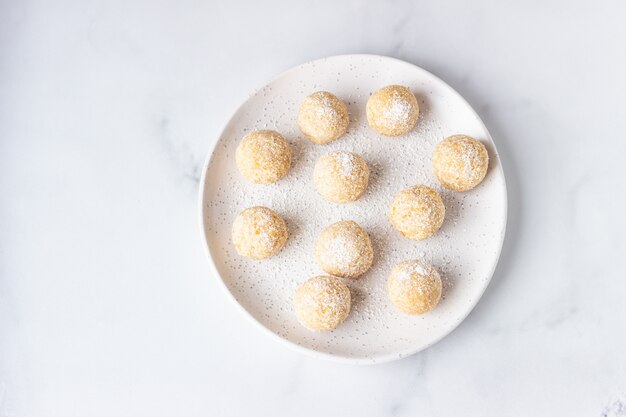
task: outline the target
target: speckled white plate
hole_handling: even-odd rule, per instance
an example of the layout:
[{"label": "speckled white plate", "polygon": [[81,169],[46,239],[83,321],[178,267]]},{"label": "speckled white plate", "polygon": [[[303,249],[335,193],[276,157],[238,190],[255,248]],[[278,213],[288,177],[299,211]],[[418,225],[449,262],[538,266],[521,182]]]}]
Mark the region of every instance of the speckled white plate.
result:
[{"label": "speckled white plate", "polygon": [[[282,74],[255,93],[236,111],[220,136],[204,167],[200,191],[201,224],[211,264],[227,291],[244,313],[269,334],[302,351],[321,357],[355,363],[375,363],[401,358],[426,348],[450,333],[468,314],[479,300],[491,278],[499,257],[505,230],[507,207],[505,180],[495,145],[480,118],[461,96],[437,77],[414,65],[392,58],[367,55],[345,55],[318,60],[297,67]],[[324,273],[316,264],[313,254],[314,241],[323,228],[342,219],[354,219],[370,233],[375,251],[374,266],[357,281],[348,281],[353,297],[352,310],[347,320],[334,331],[323,333],[310,332],[296,321],[291,302],[296,287],[310,277]],[[484,182],[467,193],[455,193],[442,188],[432,173],[430,160],[435,145],[445,137],[459,133],[468,134],[482,141],[489,151],[490,167]],[[387,275],[394,264],[402,260],[424,258],[439,270],[444,282],[444,295],[438,307],[426,315],[411,318],[396,311],[386,297]],[[294,153],[292,168],[285,178],[272,185],[255,185],[246,181],[237,171],[234,155],[237,144],[246,133],[259,129],[272,129],[284,134]],[[444,224],[436,236],[421,242],[409,241],[400,236],[387,220],[387,211],[395,192],[420,182],[440,191],[447,208]],[[314,162],[324,153],[339,149],[358,152],[370,165],[370,187],[359,201],[345,206],[324,201],[313,188],[312,174]],[[231,224],[237,212],[254,205],[269,206],[285,218],[291,236],[279,255],[263,261],[248,260],[237,255],[230,238]],[[365,105],[370,93],[390,83],[410,86],[420,102],[420,118],[414,132],[399,138],[381,137],[368,127],[365,115]],[[296,116],[299,105],[305,96],[320,89],[332,92],[348,103],[351,119],[348,133],[329,145],[313,145],[297,129]]]}]

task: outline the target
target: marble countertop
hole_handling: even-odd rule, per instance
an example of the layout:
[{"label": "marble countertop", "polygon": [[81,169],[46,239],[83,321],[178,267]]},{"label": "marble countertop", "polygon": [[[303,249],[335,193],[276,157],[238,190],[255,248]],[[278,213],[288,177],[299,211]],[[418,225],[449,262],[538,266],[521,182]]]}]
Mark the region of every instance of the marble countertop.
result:
[{"label": "marble countertop", "polygon": [[[622,262],[626,251],[626,139],[626,53],[626,3],[616,1],[474,2],[351,1],[281,2],[122,1],[30,0],[0,3],[0,417],[195,416],[314,416],[337,415],[380,416],[626,416],[626,276]],[[423,352],[397,362],[372,366],[349,366],[303,356],[265,336],[239,313],[210,273],[200,237],[197,208],[198,180],[205,155],[233,110],[255,89],[280,72],[310,59],[346,53],[375,53],[408,60],[438,75],[465,96],[483,118],[497,144],[505,170],[509,195],[509,223],[501,260],[489,288],[475,310],[450,336]]]}]

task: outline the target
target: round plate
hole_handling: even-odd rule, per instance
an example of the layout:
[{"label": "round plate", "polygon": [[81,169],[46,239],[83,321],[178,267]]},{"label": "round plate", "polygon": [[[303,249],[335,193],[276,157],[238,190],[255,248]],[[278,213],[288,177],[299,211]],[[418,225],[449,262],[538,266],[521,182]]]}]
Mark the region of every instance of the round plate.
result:
[{"label": "round plate", "polygon": [[[417,66],[392,58],[367,55],[347,55],[327,58],[301,65],[282,74],[251,96],[234,114],[221,134],[204,167],[200,191],[201,224],[209,257],[217,275],[242,311],[268,333],[298,349],[318,356],[355,363],[376,363],[401,358],[426,348],[452,331],[468,314],[480,299],[495,269],[504,237],[507,209],[505,180],[496,148],[484,124],[466,101],[443,81]],[[351,289],[353,301],[350,316],[336,329],[329,332],[311,332],[299,324],[292,309],[292,299],[297,286],[312,276],[324,274],[314,260],[314,241],[323,228],[337,221],[353,219],[370,234],[375,253],[373,268],[357,280],[345,280]],[[431,158],[435,145],[447,136],[459,133],[470,135],[486,145],[490,158],[489,169],[484,181],[473,190],[463,193],[448,191],[440,185],[432,173]],[[443,298],[436,309],[422,316],[408,316],[396,311],[386,296],[387,278],[392,266],[403,259],[425,259],[438,269],[444,283]],[[292,147],[293,161],[291,171],[274,185],[259,185],[248,182],[238,172],[234,158],[236,146],[244,135],[258,129],[273,129],[283,134]],[[395,194],[402,189],[419,183],[431,186],[440,192],[446,206],[446,217],[443,226],[435,236],[424,241],[409,241],[394,230],[387,218],[388,208]],[[364,196],[355,203],[341,205],[327,202],[315,191],[312,178],[314,164],[321,155],[334,150],[348,150],[361,154],[370,166],[370,184]],[[284,249],[273,257],[262,261],[251,260],[238,256],[230,238],[231,225],[236,215],[245,208],[258,205],[270,207],[286,219],[290,235]],[[400,138],[382,137],[368,127],[364,107],[372,92],[391,83],[410,87],[420,104],[420,118],[413,132]],[[296,117],[299,105],[306,96],[318,90],[330,91],[345,101],[349,108],[351,121],[347,134],[328,145],[313,145],[297,130]]]}]

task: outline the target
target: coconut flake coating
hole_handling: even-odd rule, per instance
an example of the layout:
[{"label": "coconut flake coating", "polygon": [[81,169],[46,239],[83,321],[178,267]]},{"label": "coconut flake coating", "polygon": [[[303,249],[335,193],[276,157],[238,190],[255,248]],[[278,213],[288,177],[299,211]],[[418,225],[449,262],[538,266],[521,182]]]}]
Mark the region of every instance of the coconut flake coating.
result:
[{"label": "coconut flake coating", "polygon": [[301,105],[297,118],[297,123],[300,129],[311,142],[318,144],[326,144],[337,139],[345,133],[349,124],[349,115],[347,107],[343,101],[331,93],[324,91],[319,91],[307,96]]},{"label": "coconut flake coating", "polygon": [[252,132],[244,137],[241,141],[236,150],[235,157],[237,166],[240,172],[245,178],[254,183],[274,183],[286,175],[290,168],[291,164],[291,152],[289,146],[283,136],[276,132],[271,130],[261,130]]},{"label": "coconut flake coating", "polygon": [[334,329],[346,319],[350,311],[351,303],[351,297],[349,289],[342,281],[337,278],[329,276],[316,276],[308,280],[299,286],[294,297],[294,307],[297,319],[302,325],[311,330],[318,331],[324,331]]},{"label": "coconut flake coating", "polygon": [[405,237],[412,240],[423,240],[434,235],[438,231],[442,224],[445,216],[445,207],[440,195],[436,191],[429,187],[422,185],[418,185],[404,189],[398,193],[393,201],[388,215],[389,219],[395,228]]},{"label": "coconut flake coating", "polygon": [[324,229],[316,241],[315,252],[316,259],[321,268],[327,273],[337,276],[347,278],[356,278],[364,273],[371,267],[373,260],[373,250],[370,239],[366,231],[354,221],[340,221]]},{"label": "coconut flake coating", "polygon": [[374,130],[383,135],[388,136],[401,136],[406,134],[414,128],[417,122],[419,114],[419,106],[416,98],[409,88],[398,85],[391,85],[382,88],[373,93],[366,105],[366,111],[368,123]]},{"label": "coconut flake coating", "polygon": [[393,268],[389,276],[387,288],[389,298],[397,309],[406,314],[413,315],[423,314],[434,309],[439,303],[442,293],[442,281],[439,274],[432,265],[420,260],[407,260],[399,263]]},{"label": "coconut flake coating", "polygon": [[433,170],[437,178],[446,188],[456,191],[466,191],[472,189],[482,182],[486,175],[488,167],[489,158],[488,153],[484,145],[477,140],[469,136],[463,135],[454,135],[445,139],[438,144],[435,149],[432,160]]},{"label": "coconut flake coating", "polygon": [[288,234],[287,228],[283,219],[272,210],[266,207],[256,206],[244,210],[235,218],[232,228],[232,241],[238,253],[242,256],[254,259],[264,259],[272,256],[281,250],[287,240]]},{"label": "coconut flake coating", "polygon": [[319,158],[314,167],[314,181],[317,191],[327,200],[337,203],[349,203],[358,200],[363,194],[368,186],[369,178],[369,169],[366,162],[361,156],[355,153],[341,151],[337,151],[324,155]]}]

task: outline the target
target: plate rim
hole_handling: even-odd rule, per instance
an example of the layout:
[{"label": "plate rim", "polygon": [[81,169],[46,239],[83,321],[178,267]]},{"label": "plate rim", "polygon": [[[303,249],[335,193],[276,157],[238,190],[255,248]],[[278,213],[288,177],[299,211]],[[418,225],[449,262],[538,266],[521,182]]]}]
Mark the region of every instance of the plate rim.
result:
[{"label": "plate rim", "polygon": [[[230,117],[223,126],[209,150],[203,164],[199,187],[198,200],[200,233],[209,262],[211,271],[217,276],[221,288],[227,293],[228,297],[244,315],[250,321],[258,328],[273,339],[288,346],[292,349],[310,356],[337,362],[361,365],[386,363],[402,359],[427,349],[449,335],[463,323],[482,298],[493,277],[501,256],[508,223],[508,191],[504,169],[496,144],[482,119],[466,99],[446,82],[437,76],[417,65],[394,57],[375,54],[339,54],[320,58],[308,61],[285,70],[264,83],[261,87],[255,90],[232,112]],[[206,217],[204,213],[204,203],[208,168],[217,145],[234,118],[255,94],[267,86],[290,73],[317,62],[335,59],[353,59],[360,58],[387,60],[410,66],[434,79],[469,108],[486,133],[500,162],[497,167],[503,179],[502,184],[504,195],[504,219],[498,250],[490,272],[481,289],[480,294],[458,321],[438,337],[423,345],[416,348],[406,349],[400,352],[382,354],[370,357],[351,357],[341,354],[331,354],[300,345],[276,333],[256,319],[250,312],[239,303],[226,284],[215,263],[209,244],[209,239],[206,233]]]}]

